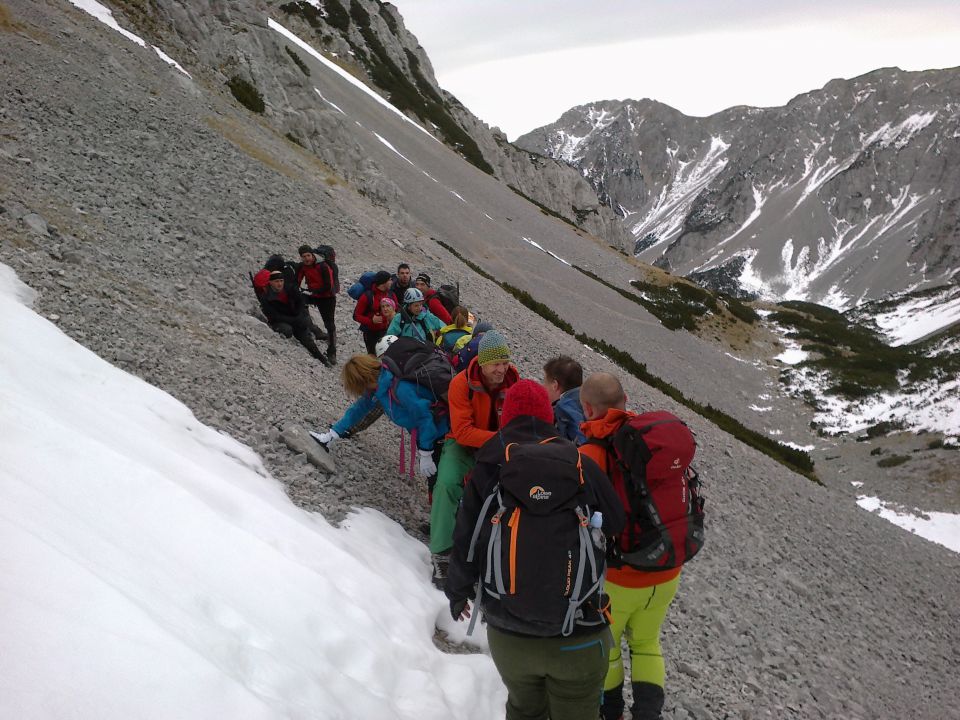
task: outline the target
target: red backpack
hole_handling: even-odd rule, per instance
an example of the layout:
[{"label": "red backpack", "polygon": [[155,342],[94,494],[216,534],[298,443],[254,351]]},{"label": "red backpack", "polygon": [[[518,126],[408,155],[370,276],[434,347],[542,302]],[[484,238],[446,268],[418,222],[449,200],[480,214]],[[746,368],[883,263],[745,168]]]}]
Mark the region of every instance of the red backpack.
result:
[{"label": "red backpack", "polygon": [[608,471],[615,489],[628,514],[626,527],[613,547],[613,559],[640,570],[663,570],[680,567],[700,550],[704,543],[704,501],[700,494],[700,484],[698,476],[691,466],[696,447],[694,436],[685,423],[674,415],[663,410],[635,415],[608,438],[591,439],[586,442],[604,446],[614,458]]}]

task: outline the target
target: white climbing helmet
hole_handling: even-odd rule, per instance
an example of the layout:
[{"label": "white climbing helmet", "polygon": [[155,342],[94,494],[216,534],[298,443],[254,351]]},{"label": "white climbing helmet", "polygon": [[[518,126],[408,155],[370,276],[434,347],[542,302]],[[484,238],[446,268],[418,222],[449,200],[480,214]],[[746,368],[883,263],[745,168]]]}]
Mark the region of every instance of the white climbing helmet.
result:
[{"label": "white climbing helmet", "polygon": [[376,356],[379,357],[383,355],[392,343],[398,339],[398,336],[394,335],[385,335],[376,343],[375,350]]},{"label": "white climbing helmet", "polygon": [[420,302],[424,301],[424,295],[418,288],[410,288],[405,291],[403,299],[403,303],[405,306],[416,302]]}]

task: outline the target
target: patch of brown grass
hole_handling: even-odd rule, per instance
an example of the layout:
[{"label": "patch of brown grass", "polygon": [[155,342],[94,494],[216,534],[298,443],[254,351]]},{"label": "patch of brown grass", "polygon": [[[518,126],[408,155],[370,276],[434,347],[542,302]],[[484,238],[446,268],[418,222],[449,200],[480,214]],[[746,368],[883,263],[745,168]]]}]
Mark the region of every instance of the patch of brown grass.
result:
[{"label": "patch of brown grass", "polygon": [[23,32],[25,28],[23,24],[15,21],[11,13],[4,3],[0,3],[0,30],[8,32]]},{"label": "patch of brown grass", "polygon": [[303,180],[302,175],[294,168],[280,161],[265,149],[257,144],[235,123],[227,119],[208,116],[204,120],[207,125],[221,134],[226,139],[247,155],[275,171],[289,178],[296,180]]}]

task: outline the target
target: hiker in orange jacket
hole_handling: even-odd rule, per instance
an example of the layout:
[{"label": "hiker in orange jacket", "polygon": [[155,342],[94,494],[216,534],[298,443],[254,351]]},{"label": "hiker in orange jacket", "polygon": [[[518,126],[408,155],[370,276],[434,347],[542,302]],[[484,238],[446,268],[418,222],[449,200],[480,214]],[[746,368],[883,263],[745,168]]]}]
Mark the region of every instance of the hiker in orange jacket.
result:
[{"label": "hiker in orange jacket", "polygon": [[[619,640],[626,630],[631,656],[631,675],[634,703],[631,716],[636,720],[659,720],[664,702],[664,686],[665,670],[660,643],[660,629],[679,585],[680,568],[658,571],[643,571],[624,565],[617,567],[611,560],[606,575],[606,590],[611,600],[612,614],[611,629],[614,639],[605,681],[601,717],[605,720],[621,720],[625,707],[623,693],[624,674]],[[606,373],[597,373],[587,378],[580,390],[580,399],[586,420],[580,427],[588,441],[579,447],[581,454],[592,459],[610,476],[614,460],[609,450],[601,443],[592,442],[610,437],[635,414],[626,410],[626,397],[618,378]]]},{"label": "hiker in orange jacket", "polygon": [[453,545],[453,535],[457,510],[463,491],[464,479],[474,466],[474,452],[496,433],[500,426],[500,415],[506,391],[519,380],[518,370],[510,363],[510,352],[505,340],[498,332],[491,330],[481,340],[477,357],[451,381],[448,391],[451,431],[445,440],[437,471],[436,483],[432,493],[430,543],[433,565],[433,583],[442,589],[445,581],[450,551]]}]

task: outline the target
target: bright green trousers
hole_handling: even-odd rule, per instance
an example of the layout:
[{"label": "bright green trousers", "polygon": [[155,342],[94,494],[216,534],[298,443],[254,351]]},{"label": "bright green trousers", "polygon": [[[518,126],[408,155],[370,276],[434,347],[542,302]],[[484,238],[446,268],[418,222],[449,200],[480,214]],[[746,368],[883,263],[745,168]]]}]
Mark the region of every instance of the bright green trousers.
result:
[{"label": "bright green trousers", "polygon": [[646,588],[628,588],[607,581],[604,588],[611,600],[612,621],[610,628],[614,639],[609,658],[609,664],[604,686],[604,690],[611,690],[624,682],[624,673],[621,655],[621,637],[626,631],[631,661],[631,681],[651,683],[664,687],[665,668],[661,650],[660,637],[661,626],[679,586],[680,576],[670,581]]},{"label": "bright green trousers", "polygon": [[458,444],[455,440],[448,438],[444,442],[437,473],[437,479],[433,492],[430,523],[430,541],[429,545],[431,553],[445,553],[453,547],[453,536],[457,510],[463,494],[464,477],[473,469],[475,462],[472,449]]}]

